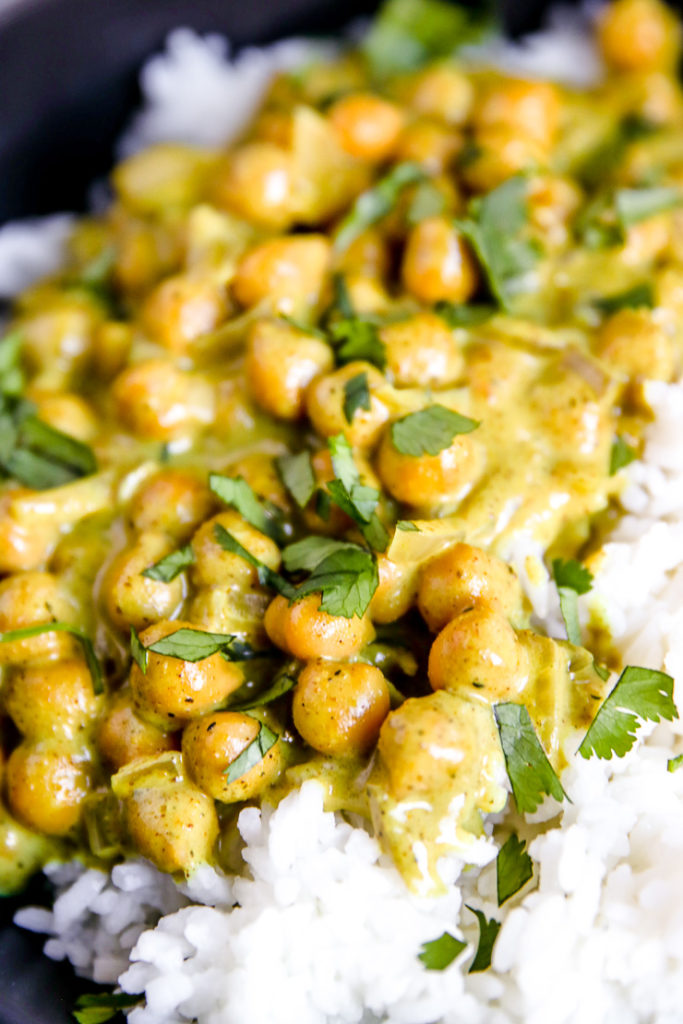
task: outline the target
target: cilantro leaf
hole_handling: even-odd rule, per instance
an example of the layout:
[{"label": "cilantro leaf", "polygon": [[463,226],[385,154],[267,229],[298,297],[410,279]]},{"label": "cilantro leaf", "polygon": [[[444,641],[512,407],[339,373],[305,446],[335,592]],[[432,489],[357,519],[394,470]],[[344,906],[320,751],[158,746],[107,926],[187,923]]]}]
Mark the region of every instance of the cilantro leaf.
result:
[{"label": "cilantro leaf", "polygon": [[497,898],[499,907],[519,891],[533,877],[533,866],[531,858],[526,851],[526,840],[520,841],[516,834],[512,833],[499,851],[496,862],[497,890]]},{"label": "cilantro leaf", "polygon": [[527,179],[522,176],[513,176],[486,195],[470,201],[467,219],[457,221],[458,228],[470,243],[482,267],[492,295],[503,309],[508,309],[515,296],[528,289],[528,276],[538,260],[539,252],[538,244],[521,236],[527,222]]},{"label": "cilantro leaf", "polygon": [[444,932],[439,938],[423,943],[418,958],[424,965],[427,970],[444,970],[466,949],[467,943],[456,938],[448,932]]},{"label": "cilantro leaf", "polygon": [[263,723],[259,723],[259,731],[254,739],[230,764],[224,773],[227,777],[227,782],[231,783],[240,778],[262,761],[266,754],[277,742],[279,738],[277,734],[270,729]]},{"label": "cilantro leaf", "polygon": [[371,407],[371,401],[367,375],[367,372],[361,372],[347,381],[344,386],[344,401],[343,408],[345,417],[349,425],[353,420],[356,410],[360,409],[368,411]]},{"label": "cilantro leaf", "polygon": [[614,202],[618,220],[622,230],[626,232],[633,225],[658,214],[672,209],[680,205],[683,200],[683,194],[677,186],[656,186],[648,188],[626,188],[618,189],[615,193]]},{"label": "cilantro leaf", "polygon": [[89,446],[41,421],[34,413],[34,407],[29,403],[10,395],[0,394],[0,425],[3,435],[0,444],[0,471],[28,487],[39,490],[59,486],[95,472],[97,468],[96,458]]},{"label": "cilantro leaf", "polygon": [[552,563],[553,575],[558,591],[560,606],[569,641],[576,645],[581,645],[581,634],[578,610],[578,595],[588,593],[592,587],[593,575],[577,561],[572,559],[565,561],[556,558]]},{"label": "cilantro leaf", "polygon": [[559,802],[568,797],[563,788],[539,741],[526,707],[512,702],[499,703],[494,706],[494,714],[499,733],[508,775],[517,807],[519,813],[534,813],[541,801],[544,794],[548,794]]},{"label": "cilantro leaf", "polygon": [[391,429],[391,439],[396,450],[403,454],[417,457],[425,454],[434,456],[450,446],[456,435],[472,432],[480,423],[438,404],[434,404],[422,410],[407,415],[393,423]]},{"label": "cilantro leaf", "polygon": [[215,524],[214,529],[214,537],[222,549],[242,558],[256,569],[258,577],[260,583],[273,589],[280,594],[291,597],[293,592],[291,587],[283,577],[254,556],[231,534],[220,524]]},{"label": "cilantro leaf", "polygon": [[189,662],[195,663],[218,653],[230,661],[240,661],[255,657],[258,653],[248,644],[232,634],[212,633],[187,627],[183,627],[145,647],[147,654],[151,652]]},{"label": "cilantro leaf", "polygon": [[312,496],[316,486],[316,482],[309,452],[303,451],[297,454],[279,456],[275,461],[276,467],[283,483],[300,508],[304,508]]},{"label": "cilantro leaf", "polygon": [[462,45],[478,41],[489,26],[489,20],[477,12],[439,0],[387,0],[381,8],[363,42],[362,47],[373,74],[380,78],[417,69],[430,60],[451,55]]},{"label": "cilantro leaf", "polygon": [[296,572],[301,571],[312,572],[321,561],[329,555],[336,552],[354,550],[359,546],[351,542],[341,541],[331,538],[311,536],[291,544],[284,548],[282,554],[284,567],[289,572]]},{"label": "cilantro leaf", "polygon": [[623,309],[638,308],[652,308],[654,304],[654,293],[652,285],[648,282],[641,282],[621,292],[595,299],[592,305],[604,315],[608,316]]},{"label": "cilantro leaf", "polygon": [[339,253],[344,252],[360,234],[386,216],[394,208],[402,191],[408,186],[426,179],[426,173],[420,164],[413,162],[404,162],[396,165],[382,178],[358,197],[350,211],[342,221],[337,231],[334,243],[335,250]]},{"label": "cilantro leaf", "polygon": [[80,996],[76,999],[73,1015],[78,1024],[104,1024],[115,1017],[119,1012],[127,1010],[140,1003],[142,997],[138,995],[130,995],[126,993],[94,993]]},{"label": "cilantro leaf", "polygon": [[363,484],[354,461],[351,447],[343,434],[338,434],[328,439],[328,445],[331,455],[335,478],[327,483],[327,490],[335,504],[357,523],[366,540],[374,550],[384,551],[389,543],[389,535],[375,512],[380,495],[378,489]]},{"label": "cilantro leaf", "polygon": [[406,520],[398,520],[396,524],[396,528],[401,531],[406,532],[420,532],[419,528],[414,522]]},{"label": "cilantro leaf", "polygon": [[230,710],[245,712],[255,708],[264,706],[273,702],[289,692],[296,686],[297,680],[289,667],[275,675],[271,685],[265,690],[247,700],[230,705]]},{"label": "cilantro leaf", "polygon": [[355,312],[344,274],[340,272],[335,272],[332,279],[333,295],[333,299],[331,307],[328,311],[328,318],[332,311],[337,311],[342,319],[353,319],[355,316]]},{"label": "cilantro leaf", "polygon": [[456,328],[475,326],[486,321],[496,314],[496,309],[492,306],[480,304],[476,305],[457,304],[443,300],[436,303],[433,311],[444,320],[449,327]]},{"label": "cilantro leaf", "polygon": [[93,691],[97,695],[103,692],[103,677],[102,670],[91,639],[78,627],[68,623],[56,621],[43,624],[34,625],[0,633],[0,643],[8,643],[25,639],[52,632],[64,632],[73,636],[81,645],[86,663],[92,679]]},{"label": "cilantro leaf", "polygon": [[465,905],[477,918],[479,929],[479,941],[477,951],[468,973],[477,973],[488,969],[491,964],[493,947],[499,931],[501,927],[501,923],[492,918],[488,920],[483,912],[469,905]]},{"label": "cilantro leaf", "polygon": [[444,193],[430,179],[419,183],[416,187],[406,215],[406,220],[409,226],[413,226],[430,217],[439,215],[444,212],[446,201]]},{"label": "cilantro leaf", "polygon": [[636,738],[636,730],[642,720],[657,722],[663,719],[670,721],[679,717],[673,698],[673,680],[671,676],[655,670],[629,665],[622,673],[614,687],[602,703],[578,749],[581,756],[587,759],[593,755],[609,761],[614,753],[619,757],[624,756],[632,747]]},{"label": "cilantro leaf", "polygon": [[16,397],[22,393],[25,383],[25,379],[21,364],[21,352],[23,339],[20,331],[12,331],[0,340],[0,394]]},{"label": "cilantro leaf", "polygon": [[332,551],[314,568],[309,578],[299,585],[295,592],[294,601],[314,592],[321,592],[320,609],[331,615],[351,618],[355,616],[362,617],[368,607],[378,585],[379,581],[376,562],[371,552],[356,545],[349,545],[349,547]]},{"label": "cilantro leaf", "polygon": [[678,770],[683,766],[683,753],[671,758],[667,762],[667,771],[670,773],[676,772]]},{"label": "cilantro leaf", "polygon": [[617,473],[621,469],[635,461],[637,457],[637,453],[621,436],[617,435],[610,452],[609,476],[611,476]]},{"label": "cilantro leaf", "polygon": [[360,361],[370,362],[382,370],[386,367],[386,348],[379,336],[376,324],[371,320],[366,318],[353,316],[335,322],[331,328],[332,339],[336,349],[336,357],[339,365],[344,365],[349,362]]},{"label": "cilantro leaf", "polygon": [[270,503],[260,501],[246,480],[242,476],[232,477],[212,473],[209,477],[209,488],[223,502],[236,510],[253,527],[271,538],[277,543],[281,543],[285,536],[282,525],[282,514],[280,509]]},{"label": "cilantro leaf", "polygon": [[624,243],[629,228],[643,220],[680,205],[683,200],[683,192],[677,187],[659,186],[650,188],[627,188],[601,192],[588,203],[579,214],[576,221],[576,230],[579,237],[588,248],[595,249]]},{"label": "cilantro leaf", "polygon": [[147,578],[166,583],[173,581],[183,570],[194,563],[194,553],[192,546],[188,544],[169,554],[150,567],[142,571],[141,575]]},{"label": "cilantro leaf", "polygon": [[148,662],[148,655],[147,650],[141,641],[137,630],[131,626],[130,643],[131,654],[133,659],[142,673],[146,674]]},{"label": "cilantro leaf", "polygon": [[325,333],[322,329],[288,315],[280,314],[279,319],[283,321],[298,331],[321,340],[326,341],[327,337]]}]

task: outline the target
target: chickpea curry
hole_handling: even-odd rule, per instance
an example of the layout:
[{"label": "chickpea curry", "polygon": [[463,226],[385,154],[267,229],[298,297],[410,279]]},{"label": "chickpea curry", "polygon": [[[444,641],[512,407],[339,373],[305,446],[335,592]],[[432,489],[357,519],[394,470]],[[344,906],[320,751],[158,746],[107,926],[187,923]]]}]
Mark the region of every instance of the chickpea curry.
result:
[{"label": "chickpea curry", "polygon": [[[105,865],[137,853],[167,872],[187,874],[204,861],[240,871],[236,817],[246,802],[275,802],[310,777],[323,782],[328,808],[368,820],[412,888],[425,893],[439,888],[438,859],[474,855],[488,813],[502,810],[508,797],[510,715],[534,736],[555,779],[564,766],[568,740],[586,733],[609,689],[605,667],[621,668],[598,624],[584,630],[567,614],[567,640],[538,633],[511,560],[524,544],[554,566],[561,597],[582,592],[562,575],[582,574],[615,516],[622,466],[637,456],[652,411],[646,382],[678,377],[683,355],[683,98],[676,74],[681,32],[659,0],[616,0],[596,25],[607,76],[589,91],[513,77],[452,56],[456,41],[410,27],[413,49],[392,51],[388,28],[402,0],[390,0],[358,49],[276,78],[245,136],[223,152],[165,143],[127,158],[113,170],[111,207],[75,226],[64,271],[20,295],[0,350],[0,722],[1,731],[0,890],[14,892],[50,858],[77,857]],[[466,37],[464,12],[426,0],[412,14],[453,18]]]}]

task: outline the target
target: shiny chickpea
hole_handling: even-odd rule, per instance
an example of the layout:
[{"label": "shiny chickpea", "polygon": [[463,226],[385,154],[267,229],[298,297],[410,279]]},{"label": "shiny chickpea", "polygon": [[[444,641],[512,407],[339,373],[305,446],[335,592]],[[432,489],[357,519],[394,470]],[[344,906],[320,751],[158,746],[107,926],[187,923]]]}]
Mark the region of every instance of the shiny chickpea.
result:
[{"label": "shiny chickpea", "polygon": [[402,262],[401,274],[406,289],[420,301],[429,304],[444,300],[459,303],[466,302],[475,292],[478,281],[478,274],[473,257],[463,238],[445,217],[430,217],[416,225],[409,234]]},{"label": "shiny chickpea", "polygon": [[598,37],[603,54],[608,64],[619,71],[635,71],[673,69],[680,53],[681,39],[681,29],[677,16],[658,0],[616,0],[605,8],[598,24]]},{"label": "shiny chickpea", "polygon": [[401,453],[394,446],[389,428],[384,433],[377,457],[377,470],[384,486],[395,499],[417,508],[430,509],[446,503],[456,504],[482,473],[484,456],[480,445],[468,434],[457,435],[449,446],[435,455],[412,456]]},{"label": "shiny chickpea", "polygon": [[92,441],[99,432],[99,425],[94,411],[86,399],[78,395],[66,393],[46,392],[35,394],[29,392],[28,397],[36,404],[37,414],[41,420],[57,430],[86,443]]},{"label": "shiny chickpea", "polygon": [[278,739],[252,767],[231,781],[227,778],[230,767],[258,736],[262,725],[256,718],[243,713],[226,711],[206,716],[188,725],[184,731],[182,741],[183,754],[191,776],[200,788],[218,801],[229,803],[251,799],[264,791],[279,775],[283,766],[282,744]]},{"label": "shiny chickpea", "polygon": [[437,633],[453,618],[471,607],[481,607],[494,608],[510,619],[522,606],[522,592],[514,571],[504,562],[479,548],[460,542],[428,563],[421,572],[417,599],[418,607],[430,630]]},{"label": "shiny chickpea", "polygon": [[116,555],[106,571],[101,585],[101,596],[109,618],[119,629],[127,631],[132,626],[139,630],[176,613],[180,607],[184,594],[184,584],[181,576],[167,583],[146,577],[142,573],[175,549],[175,542],[165,534],[153,532],[139,534],[134,542]]},{"label": "shiny chickpea", "polygon": [[59,524],[49,517],[45,517],[45,522],[35,521],[28,522],[20,515],[16,499],[22,497],[31,497],[34,493],[25,488],[13,488],[0,495],[0,574],[13,573],[39,569],[49,558],[59,538]]},{"label": "shiny chickpea", "polygon": [[362,617],[347,618],[328,614],[320,609],[321,595],[313,593],[291,604],[284,596],[276,596],[268,607],[265,618],[265,626],[269,637],[274,644],[294,657],[306,660],[321,658],[343,659],[352,657],[371,641],[374,631],[367,613]]},{"label": "shiny chickpea", "polygon": [[[296,169],[292,155],[283,146],[271,141],[255,141],[241,146],[226,156],[216,173],[211,190],[212,201],[220,208],[229,210],[262,227],[275,230],[286,230],[296,220]],[[288,133],[291,129],[288,122],[285,127]]]},{"label": "shiny chickpea", "polygon": [[344,149],[352,156],[362,160],[377,162],[385,161],[393,155],[404,121],[404,115],[400,108],[391,102],[371,93],[354,93],[343,97],[332,104],[328,115]]},{"label": "shiny chickpea", "polygon": [[377,563],[379,582],[369,607],[369,613],[373,622],[384,624],[393,622],[405,615],[415,603],[418,586],[418,571],[413,565],[399,565],[393,562],[384,554],[380,553],[377,557]]},{"label": "shiny chickpea", "polygon": [[[195,663],[169,656],[148,652],[147,670],[144,674],[136,663],[132,665],[130,681],[135,709],[144,719],[163,729],[175,730],[182,727],[184,723],[214,709],[226,700],[229,694],[238,688],[244,682],[241,670],[235,664],[225,660],[219,652]],[[141,643],[148,648],[161,639],[185,628],[198,629],[195,625],[177,620],[159,622],[145,630],[140,636]]]},{"label": "shiny chickpea", "polygon": [[304,311],[318,304],[327,275],[330,261],[330,242],[325,236],[311,234],[269,240],[251,249],[242,259],[237,268],[233,284],[235,298],[243,306],[249,308],[264,300],[270,300],[274,309],[285,314],[294,314]]},{"label": "shiny chickpea", "polygon": [[258,571],[239,555],[224,550],[216,539],[215,528],[220,526],[233,536],[249,553],[272,569],[277,570],[280,565],[280,552],[276,543],[245,521],[237,511],[227,510],[209,519],[201,526],[192,539],[192,547],[196,558],[191,570],[193,584],[198,588],[214,585],[235,586],[245,589],[255,587],[258,583]]},{"label": "shiny chickpea", "polygon": [[129,507],[129,519],[134,529],[141,533],[151,532],[167,534],[183,544],[214,509],[216,500],[207,486],[197,475],[189,470],[172,468],[160,471],[144,481],[135,493]]},{"label": "shiny chickpea", "polygon": [[142,719],[136,714],[130,689],[125,687],[110,698],[107,705],[106,711],[100,720],[97,731],[97,745],[104,759],[116,770],[138,758],[160,754],[175,747],[175,739],[173,735]]},{"label": "shiny chickpea", "polygon": [[[390,414],[388,406],[382,396],[386,389],[386,383],[382,374],[370,363],[355,361],[331,373],[321,376],[312,382],[306,396],[307,413],[315,430],[323,437],[330,437],[342,432],[353,447],[368,449],[374,447]],[[362,373],[366,373],[370,399],[370,409],[357,408],[350,424],[344,411],[346,395],[345,386],[352,379]]]},{"label": "shiny chickpea", "polygon": [[485,133],[490,129],[503,128],[521,138],[548,148],[553,144],[559,123],[560,105],[557,88],[550,82],[507,78],[486,86],[473,108],[473,119],[475,131]]},{"label": "shiny chickpea", "polygon": [[474,88],[470,80],[465,74],[448,64],[438,64],[427,68],[416,76],[412,88],[409,102],[412,109],[420,115],[440,121],[452,126],[462,126],[469,118],[474,100]]},{"label": "shiny chickpea", "polygon": [[245,368],[247,383],[254,400],[268,413],[280,419],[293,420],[301,418],[304,413],[306,389],[313,379],[321,374],[330,372],[334,365],[332,350],[326,342],[288,325],[265,320],[256,322],[249,333]]},{"label": "shiny chickpea", "polygon": [[152,338],[175,356],[192,354],[203,337],[216,329],[228,315],[229,307],[224,287],[214,280],[194,274],[177,274],[162,281],[148,296],[142,308],[141,315],[142,326]]},{"label": "shiny chickpea", "polygon": [[[61,622],[75,623],[76,609],[61,587],[58,579],[52,573],[32,571],[10,576],[0,582],[0,634],[30,626]],[[65,632],[48,632],[30,638],[8,642],[0,643],[0,664],[21,664],[35,661],[74,657],[81,651],[77,640]]]},{"label": "shiny chickpea", "polygon": [[5,710],[12,718],[17,728],[29,739],[34,741],[48,738],[52,736],[67,740],[74,740],[91,725],[98,709],[99,702],[94,693],[92,677],[85,662],[76,658],[23,667],[15,671],[7,680],[3,692]]},{"label": "shiny chickpea", "polygon": [[121,373],[113,383],[112,392],[116,414],[124,426],[143,439],[166,441],[193,434],[209,425],[213,421],[215,406],[215,393],[210,381],[201,374],[185,372],[163,359],[150,359],[132,366]]},{"label": "shiny chickpea", "polygon": [[380,329],[380,337],[385,346],[388,373],[395,384],[401,387],[446,387],[453,384],[461,377],[464,366],[463,356],[452,332],[440,317],[429,312],[420,312],[404,320],[388,324]]},{"label": "shiny chickpea", "polygon": [[513,629],[503,614],[492,607],[476,606],[461,613],[449,621],[434,640],[429,654],[428,673],[431,688],[466,693],[471,697],[493,702],[517,699],[527,680],[527,656]]},{"label": "shiny chickpea", "polygon": [[460,133],[447,126],[425,118],[418,118],[407,125],[398,142],[396,156],[398,160],[416,162],[429,174],[442,174],[448,171],[463,148],[463,139]]},{"label": "shiny chickpea", "polygon": [[308,664],[300,674],[294,693],[292,710],[295,726],[302,737],[314,750],[333,756],[361,755],[367,753],[377,740],[380,728],[390,709],[390,696],[386,680],[380,670],[367,664],[317,661]]},{"label": "shiny chickpea", "polygon": [[9,759],[6,768],[7,797],[12,813],[28,827],[52,836],[66,836],[78,825],[84,801],[90,788],[90,768],[87,761],[74,752],[73,747],[51,740],[36,744],[25,742],[16,747]]},{"label": "shiny chickpea", "polygon": [[623,309],[610,316],[602,326],[597,340],[598,353],[603,360],[620,372],[631,378],[641,377],[667,381],[674,379],[677,366],[677,357],[674,340],[657,321],[650,310],[640,309]]},{"label": "shiny chickpea", "polygon": [[200,864],[211,861],[214,846],[218,837],[219,827],[214,801],[200,790],[188,785],[177,785],[136,789],[126,801],[125,818],[131,841],[136,850],[155,864],[159,870],[168,873],[182,872],[189,874]]}]

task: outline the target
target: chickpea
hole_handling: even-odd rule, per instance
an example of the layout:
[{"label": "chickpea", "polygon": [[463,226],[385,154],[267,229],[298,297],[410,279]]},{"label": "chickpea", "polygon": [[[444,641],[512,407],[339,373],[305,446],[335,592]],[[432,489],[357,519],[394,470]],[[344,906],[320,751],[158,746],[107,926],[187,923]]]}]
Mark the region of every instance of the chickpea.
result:
[{"label": "chickpea", "polygon": [[327,276],[330,259],[330,242],[325,236],[311,234],[269,240],[251,249],[242,259],[237,268],[233,284],[234,294],[238,302],[243,306],[249,308],[266,299],[271,300],[274,309],[287,314],[304,311],[318,303]]},{"label": "chickpea", "polygon": [[[386,240],[381,232],[376,228],[368,228],[357,236],[344,251],[336,257],[335,266],[337,270],[347,275],[347,288],[349,287],[348,274],[360,275],[365,279],[381,279],[389,272],[389,252]],[[354,303],[354,310],[358,307]]]},{"label": "chickpea", "polygon": [[279,595],[273,599],[266,612],[265,627],[270,639],[274,644],[294,657],[306,660],[321,658],[343,659],[352,657],[371,641],[374,631],[367,613],[362,617],[345,618],[328,614],[320,609],[321,595],[313,593],[290,605],[286,598]]},{"label": "chickpea", "polygon": [[408,318],[380,328],[380,337],[385,346],[388,372],[396,385],[408,387],[446,387],[456,382],[462,375],[464,364],[463,356],[452,332],[438,315],[427,312],[420,312]]},{"label": "chickpea", "polygon": [[179,267],[182,253],[177,234],[168,225],[133,218],[126,211],[114,209],[113,227],[116,243],[116,261],[113,273],[115,283],[122,291],[138,294],[149,289],[161,278]]},{"label": "chickpea", "polygon": [[391,306],[391,298],[381,281],[363,274],[350,272],[345,278],[348,295],[352,306],[357,315],[380,314],[387,313]]},{"label": "chickpea", "polygon": [[102,599],[109,618],[119,629],[127,631],[131,626],[142,629],[159,620],[170,617],[179,610],[184,594],[184,586],[182,576],[166,583],[143,576],[142,572],[173,551],[175,547],[174,541],[164,533],[147,532],[139,535],[133,543],[117,554],[106,571],[101,588]]},{"label": "chickpea", "polygon": [[582,194],[577,185],[568,178],[550,175],[536,176],[530,183],[528,198],[529,217],[534,228],[541,233],[545,244],[563,245],[568,239],[572,219],[581,204]]},{"label": "chickpea", "polygon": [[599,333],[597,344],[600,357],[630,378],[641,377],[659,380],[670,381],[675,377],[677,361],[674,340],[655,319],[651,311],[643,309],[622,309],[611,316],[605,321]]},{"label": "chickpea", "polygon": [[247,641],[255,648],[263,648],[267,642],[263,621],[266,610],[270,600],[270,593],[261,586],[246,590],[234,586],[216,585],[202,587],[195,593],[188,607],[188,616],[197,628],[204,628],[211,632],[235,634]]},{"label": "chickpea", "polygon": [[102,379],[109,380],[123,370],[128,360],[133,341],[134,329],[130,323],[109,320],[102,323],[96,331],[93,355],[93,362],[95,371]]},{"label": "chickpea", "polygon": [[678,19],[660,0],[616,0],[605,8],[598,25],[598,37],[603,54],[608,64],[620,71],[672,70],[676,64],[680,53],[681,31]]},{"label": "chickpea", "polygon": [[225,711],[203,717],[188,725],[184,731],[182,741],[183,754],[191,776],[200,788],[217,800],[228,803],[251,799],[261,793],[277,778],[283,767],[282,743],[278,740],[255,765],[230,782],[227,776],[230,766],[259,735],[261,724],[255,717],[238,712]]},{"label": "chickpea", "polygon": [[206,485],[192,471],[180,469],[166,469],[145,480],[137,490],[131,502],[129,516],[133,528],[139,532],[165,533],[181,543],[185,542],[214,509],[216,500]]},{"label": "chickpea", "polygon": [[385,161],[393,155],[404,121],[403,111],[393,103],[378,96],[368,93],[355,93],[343,97],[335,102],[329,110],[329,118],[340,140],[342,147],[352,156],[359,159],[375,162]]},{"label": "chickpea", "polygon": [[42,522],[27,522],[19,513],[16,498],[29,497],[35,494],[26,488],[13,488],[0,495],[0,574],[36,570],[47,561],[59,538],[59,524],[49,517]]},{"label": "chickpea", "polygon": [[398,565],[390,560],[385,554],[379,553],[377,557],[379,583],[370,603],[369,612],[372,621],[384,624],[393,622],[405,615],[415,603],[418,586],[418,570],[413,566]]},{"label": "chickpea", "polygon": [[332,350],[326,342],[285,324],[263,320],[255,323],[249,334],[245,369],[248,386],[255,401],[267,412],[276,417],[287,420],[301,419],[305,409],[305,392],[312,380],[320,374],[330,372],[334,365]]},{"label": "chickpea", "polygon": [[186,785],[139,788],[126,800],[125,819],[132,843],[139,853],[153,862],[159,870],[169,873],[182,872],[188,874],[200,864],[211,860],[214,845],[218,837],[219,826],[214,801],[200,790]]},{"label": "chickpea", "polygon": [[[320,377],[312,382],[306,395],[307,413],[315,430],[323,437],[330,437],[342,432],[353,447],[368,449],[374,447],[391,413],[381,394],[387,390],[383,375],[370,363],[355,361],[331,373]],[[351,424],[347,420],[344,410],[346,384],[361,373],[366,373],[370,399],[370,410],[359,409],[355,411]]]},{"label": "chickpea", "polygon": [[194,433],[209,425],[214,418],[215,400],[214,390],[208,379],[201,374],[184,372],[163,359],[150,359],[132,366],[121,373],[113,383],[112,390],[116,414],[125,427],[141,438],[153,440],[166,441]]},{"label": "chickpea", "polygon": [[526,650],[519,642],[514,630],[501,612],[492,607],[481,605],[464,611],[449,621],[434,640],[430,652],[428,666],[429,681],[434,690],[444,689],[454,692],[466,692],[469,697],[494,702],[517,699],[527,680],[528,671]]},{"label": "chickpea", "polygon": [[137,758],[152,756],[174,748],[175,742],[173,735],[142,719],[136,714],[130,689],[125,687],[109,699],[106,712],[99,723],[97,733],[97,745],[103,757],[116,771]]},{"label": "chickpea", "polygon": [[420,115],[440,121],[452,126],[462,126],[469,119],[474,99],[474,87],[467,76],[448,64],[439,64],[428,68],[416,76],[411,92],[410,105],[413,110]]},{"label": "chickpea", "polygon": [[535,139],[522,137],[503,124],[481,131],[477,134],[473,158],[467,162],[462,171],[466,184],[475,191],[486,192],[492,190],[516,173],[533,171],[547,162],[547,152]]},{"label": "chickpea", "polygon": [[418,607],[431,632],[439,632],[451,619],[472,607],[482,607],[493,608],[510,619],[522,606],[523,600],[521,588],[514,572],[506,563],[480,549],[461,542],[435,558],[426,565],[421,573],[417,598]]},{"label": "chickpea", "polygon": [[411,456],[400,453],[393,445],[390,430],[386,430],[381,441],[377,459],[377,470],[384,486],[397,500],[417,508],[433,508],[446,503],[456,504],[482,473],[484,454],[479,444],[468,434],[457,435],[451,444],[436,455]]},{"label": "chickpea", "polygon": [[71,747],[52,740],[35,744],[25,741],[15,748],[6,765],[6,785],[10,809],[22,823],[35,830],[54,836],[66,836],[78,825],[84,801],[90,788],[90,768],[86,760]]},{"label": "chickpea", "polygon": [[217,584],[235,586],[246,589],[258,586],[258,571],[240,556],[224,550],[215,538],[215,526],[221,526],[237,540],[253,556],[275,571],[279,568],[281,559],[279,548],[275,542],[246,522],[237,511],[227,510],[216,515],[202,525],[192,539],[195,561],[191,570],[192,580],[195,586],[204,587]]},{"label": "chickpea", "polygon": [[142,324],[153,339],[175,355],[192,354],[203,336],[215,330],[227,317],[229,308],[224,288],[214,280],[194,274],[177,274],[162,281],[147,298],[142,309]]},{"label": "chickpea", "polygon": [[431,120],[419,118],[406,126],[398,142],[396,158],[401,161],[411,161],[420,164],[428,174],[442,174],[448,171],[463,148],[463,138],[457,131]]},{"label": "chickpea", "polygon": [[125,206],[134,213],[153,214],[167,212],[168,208],[192,206],[200,200],[205,189],[208,174],[217,159],[210,151],[174,143],[164,143],[151,146],[121,162],[114,171],[112,178],[114,187]]},{"label": "chickpea", "polygon": [[[132,665],[130,680],[135,710],[146,720],[162,729],[174,730],[182,727],[184,723],[214,709],[225,701],[229,694],[241,686],[244,680],[238,665],[225,659],[218,653],[195,663],[149,651],[146,674],[142,672],[137,664]],[[199,629],[196,625],[179,620],[171,621],[163,620],[140,633],[141,644],[147,647],[183,628]]]},{"label": "chickpea", "polygon": [[302,738],[317,751],[333,756],[360,755],[367,753],[377,740],[380,728],[390,709],[390,697],[385,678],[380,670],[367,664],[317,661],[307,665],[299,676],[293,699],[293,713],[294,723]]},{"label": "chickpea", "polygon": [[[74,623],[76,610],[63,591],[57,578],[48,572],[30,571],[11,576],[0,582],[0,634],[26,627],[60,621]],[[66,632],[49,632],[30,638],[0,644],[0,664],[21,664],[35,661],[74,657],[81,651],[78,641]]]},{"label": "chickpea", "polygon": [[552,145],[558,128],[560,108],[559,96],[556,87],[548,82],[509,78],[486,86],[473,109],[473,120],[476,131],[484,134],[490,129],[502,128],[518,137],[548,148]]},{"label": "chickpea", "polygon": [[6,682],[3,693],[5,709],[21,732],[32,741],[46,739],[52,736],[67,740],[74,740],[90,726],[97,711],[99,703],[94,693],[91,675],[85,662],[77,659],[70,659],[24,667],[15,671]]},{"label": "chickpea", "polygon": [[60,389],[64,387],[74,375],[84,372],[91,357],[94,334],[102,313],[93,304],[86,301],[65,299],[51,307],[39,306],[37,311],[19,321],[19,328],[22,333],[22,356],[31,372],[38,375],[35,381],[41,387]]},{"label": "chickpea", "polygon": [[[227,156],[219,167],[211,191],[212,199],[219,208],[226,209],[264,228],[276,230],[287,230],[296,220],[296,168],[291,154],[283,146],[271,141],[256,141],[241,146]],[[291,128],[288,122],[285,129],[290,132]]]},{"label": "chickpea", "polygon": [[444,300],[459,303],[466,302],[475,292],[478,282],[478,275],[475,263],[470,251],[462,237],[445,217],[430,217],[416,225],[409,234],[403,258],[401,273],[405,288],[420,301],[429,304]]},{"label": "chickpea", "polygon": [[92,441],[99,432],[99,425],[95,414],[91,406],[83,397],[74,394],[50,392],[28,395],[35,403],[40,419],[59,431],[86,443]]},{"label": "chickpea", "polygon": [[262,452],[256,452],[238,459],[229,463],[224,472],[233,477],[242,476],[252,488],[258,497],[275,505],[288,513],[291,509],[291,504],[286,490],[276,468],[273,456]]}]

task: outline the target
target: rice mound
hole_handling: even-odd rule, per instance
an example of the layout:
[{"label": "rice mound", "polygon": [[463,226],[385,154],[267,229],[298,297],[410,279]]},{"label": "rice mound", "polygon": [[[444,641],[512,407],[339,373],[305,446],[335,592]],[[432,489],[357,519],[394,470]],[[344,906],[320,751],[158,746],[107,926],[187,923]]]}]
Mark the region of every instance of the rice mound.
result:
[{"label": "rice mound", "polygon": [[[667,772],[667,760],[683,750],[683,726],[678,722],[641,730],[639,742],[627,757],[606,762],[573,758],[562,781],[573,802],[559,806],[548,800],[534,817],[540,832],[530,845],[535,870],[531,891],[497,908],[494,864],[475,869],[451,860],[446,895],[427,901],[411,894],[373,837],[323,810],[322,788],[310,781],[274,809],[245,808],[238,819],[249,876],[228,878],[207,866],[180,887],[143,860],[118,865],[108,874],[74,864],[47,867],[57,893],[53,909],[25,908],[16,915],[18,925],[48,934],[46,955],[71,961],[78,974],[145,997],[145,1004],[129,1012],[129,1024],[372,1024],[681,1024],[683,1009],[683,771]],[[647,431],[644,459],[625,470],[624,515],[596,563],[594,590],[579,601],[582,619],[597,613],[608,623],[627,661],[666,669],[676,677],[683,666],[683,384],[649,384],[657,418]],[[246,51],[230,64],[226,42],[179,29],[142,74],[147,103],[120,144],[124,153],[165,138],[212,145],[233,138],[249,117],[272,71],[301,62],[311,50],[299,42]],[[600,67],[564,14],[547,33],[521,48],[493,46],[487,56],[511,70],[581,82],[593,81]],[[42,229],[11,226],[0,231],[0,295],[9,295],[58,263],[68,222],[55,218]],[[535,542],[522,536],[508,553],[534,606],[536,623],[554,636],[562,629],[556,595]],[[502,921],[489,972],[466,974],[478,936],[469,902]],[[418,958],[421,945],[446,931],[468,942],[467,948],[445,971],[427,971]],[[480,848],[482,864],[496,855],[492,843]]]}]

